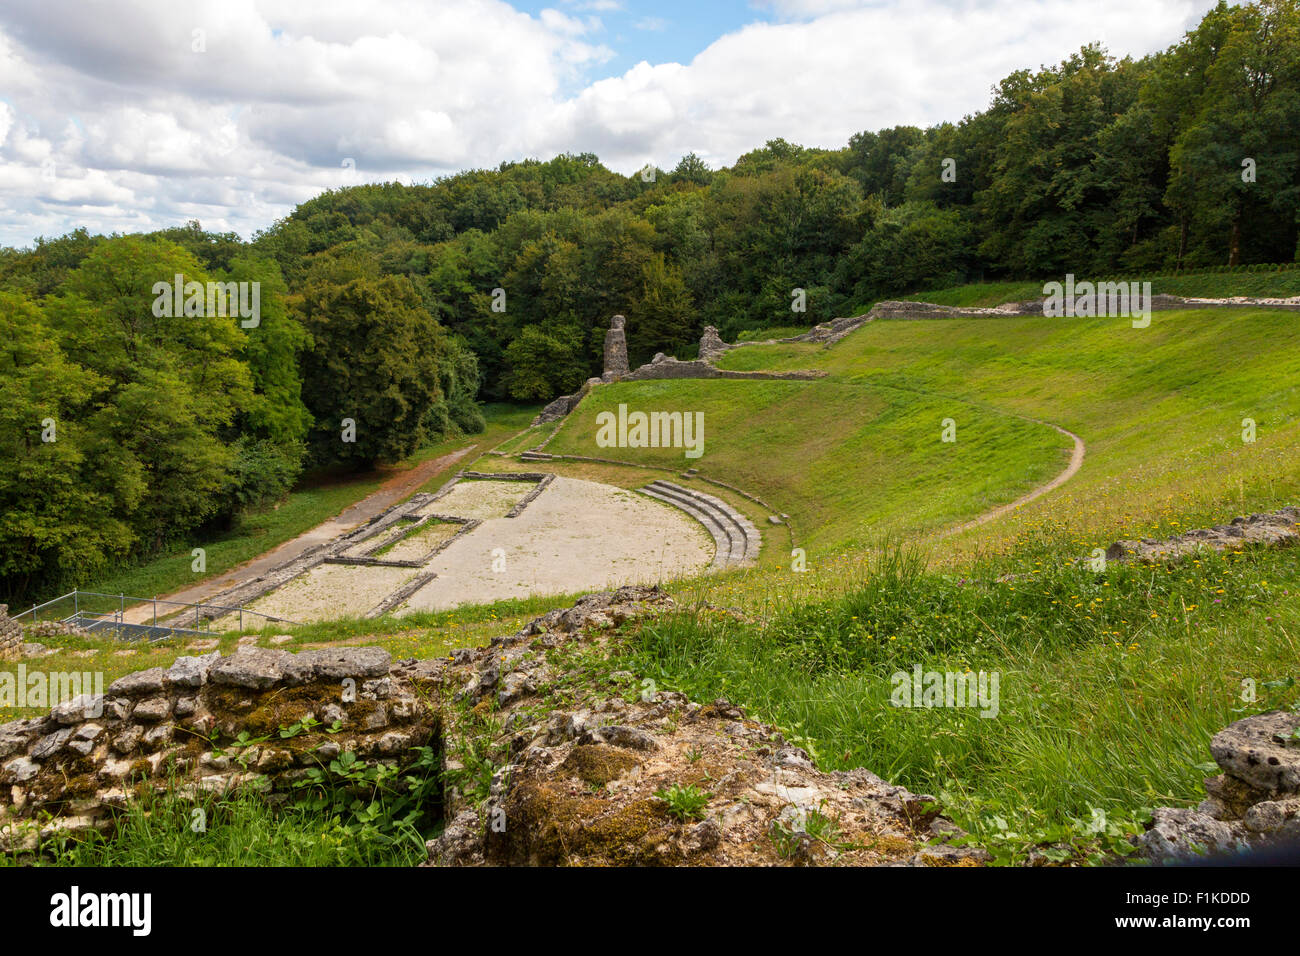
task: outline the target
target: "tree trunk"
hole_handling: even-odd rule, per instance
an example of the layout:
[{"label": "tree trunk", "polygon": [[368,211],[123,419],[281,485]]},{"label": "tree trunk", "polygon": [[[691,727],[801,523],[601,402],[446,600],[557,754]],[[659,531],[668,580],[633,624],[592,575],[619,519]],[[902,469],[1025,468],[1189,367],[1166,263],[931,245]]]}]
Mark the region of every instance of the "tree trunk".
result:
[{"label": "tree trunk", "polygon": [[1228,267],[1234,267],[1240,264],[1240,235],[1241,231],[1240,224],[1241,215],[1239,209],[1234,212],[1231,224],[1229,256]]}]

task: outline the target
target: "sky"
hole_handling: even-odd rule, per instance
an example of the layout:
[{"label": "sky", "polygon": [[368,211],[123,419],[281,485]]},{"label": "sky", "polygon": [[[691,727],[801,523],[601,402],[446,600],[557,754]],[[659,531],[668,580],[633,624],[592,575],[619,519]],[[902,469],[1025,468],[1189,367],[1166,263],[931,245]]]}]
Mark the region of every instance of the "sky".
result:
[{"label": "sky", "polygon": [[569,152],[594,152],[610,168],[628,175],[650,163],[667,169],[692,150],[716,168],[778,136],[805,146],[840,148],[857,131],[952,121],[987,107],[992,85],[1013,70],[1058,62],[1088,42],[1102,42],[1112,54],[1140,56],[1171,46],[1214,4],[1210,0],[520,0],[5,0],[0,6],[0,245],[23,247],[83,225],[93,233],[146,231],[199,220],[205,229],[251,236],[325,189],[366,182],[425,182],[461,170]]}]

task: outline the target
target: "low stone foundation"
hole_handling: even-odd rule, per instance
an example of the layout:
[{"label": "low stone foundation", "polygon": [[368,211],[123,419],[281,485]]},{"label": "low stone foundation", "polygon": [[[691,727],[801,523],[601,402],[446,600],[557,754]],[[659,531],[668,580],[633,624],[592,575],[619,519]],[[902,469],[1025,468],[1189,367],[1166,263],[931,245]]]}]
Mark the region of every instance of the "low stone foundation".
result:
[{"label": "low stone foundation", "polygon": [[828,373],[823,370],[796,370],[785,372],[721,370],[710,362],[702,359],[685,361],[659,354],[652,361],[621,377],[620,381],[639,381],[663,379],[718,379],[770,381],[774,380],[805,381],[825,377]]},{"label": "low stone foundation", "polygon": [[1178,560],[1204,549],[1220,551],[1250,545],[1268,547],[1290,546],[1300,542],[1300,507],[1288,506],[1273,512],[1238,516],[1228,524],[1193,530],[1165,539],[1121,540],[1112,543],[1106,551],[1108,561],[1155,563]]}]

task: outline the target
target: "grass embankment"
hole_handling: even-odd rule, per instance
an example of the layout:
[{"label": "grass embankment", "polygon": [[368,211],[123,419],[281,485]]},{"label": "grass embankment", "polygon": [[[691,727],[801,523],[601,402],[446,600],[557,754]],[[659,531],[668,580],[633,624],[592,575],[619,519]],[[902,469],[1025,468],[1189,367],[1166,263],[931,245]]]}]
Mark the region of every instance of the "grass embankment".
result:
[{"label": "grass embankment", "polygon": [[[1300,295],[1300,265],[1284,264],[1282,268],[1272,267],[1255,271],[1225,272],[1189,272],[1178,275],[1155,275],[1139,280],[1132,276],[1123,277],[1125,281],[1151,281],[1152,293],[1190,297],[1227,298],[1239,296],[1258,297],[1287,297]],[[1042,298],[1044,282],[1064,280],[1058,276],[1038,281],[1012,281],[977,283],[903,296],[903,300],[922,301],[942,305],[968,307],[993,307],[1006,303]],[[1110,281],[1115,277],[1079,275],[1076,280]]]},{"label": "grass embankment", "polygon": [[[829,381],[961,401],[987,402],[1003,411],[1054,423],[1082,435],[1088,447],[1082,470],[1062,488],[1017,510],[1016,516],[959,537],[962,548],[1009,548],[1029,536],[1071,537],[1082,547],[1103,546],[1114,538],[1169,534],[1243,510],[1277,506],[1295,499],[1300,490],[1300,320],[1291,312],[1260,309],[1156,313],[1149,328],[1135,330],[1124,319],[1049,319],[1025,317],[872,322],[831,350],[802,345],[756,346],[729,353],[723,363],[772,368],[822,367],[830,373]],[[981,426],[966,427],[957,413],[959,443]],[[1244,419],[1254,421],[1255,442],[1243,441]]]},{"label": "grass embankment", "polygon": [[[572,413],[548,447],[548,452],[619,459],[668,468],[696,468],[759,497],[792,517],[806,547],[860,546],[887,532],[935,528],[1013,498],[1061,471],[1069,441],[1055,431],[970,402],[826,379],[807,382],[726,381],[696,380],[612,384],[595,391]],[[687,459],[682,448],[602,448],[596,444],[598,414],[616,411],[621,403],[633,411],[703,412],[705,450],[700,458]],[[957,442],[942,441],[944,418],[958,421]]]},{"label": "grass embankment", "polygon": [[[1197,802],[1202,778],[1214,772],[1206,745],[1211,734],[1243,715],[1297,702],[1293,679],[1300,675],[1300,550],[1206,556],[1175,568],[1134,568],[1112,565],[1102,574],[1071,560],[1070,548],[1041,550],[948,573],[926,572],[916,560],[888,556],[855,589],[827,598],[769,605],[769,616],[744,625],[713,612],[687,612],[643,626],[631,643],[631,659],[619,665],[700,700],[725,696],[792,733],[825,770],[865,766],[890,780],[940,797],[955,818],[1006,860],[1022,858],[1035,843],[1073,843],[1060,857],[1078,860],[1119,844],[1125,834],[1139,831],[1146,808]],[[893,675],[919,666],[925,671],[998,673],[997,712],[982,718],[980,708],[892,706]],[[1247,679],[1254,682],[1256,701],[1244,700]]]}]

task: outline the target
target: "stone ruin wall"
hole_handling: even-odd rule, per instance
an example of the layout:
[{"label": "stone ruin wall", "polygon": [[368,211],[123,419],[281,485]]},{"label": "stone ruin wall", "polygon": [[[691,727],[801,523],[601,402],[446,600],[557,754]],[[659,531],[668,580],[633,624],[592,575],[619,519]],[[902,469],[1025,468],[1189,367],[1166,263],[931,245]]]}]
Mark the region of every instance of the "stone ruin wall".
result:
[{"label": "stone ruin wall", "polygon": [[23,639],[23,628],[17,621],[9,617],[7,605],[0,604],[0,660],[9,660],[18,659],[21,655],[21,646]]},{"label": "stone ruin wall", "polygon": [[823,377],[828,373],[821,370],[779,372],[726,370],[717,368],[714,362],[727,351],[740,346],[724,343],[714,326],[705,326],[699,345],[699,359],[681,360],[658,352],[650,362],[633,369],[629,369],[624,317],[616,314],[606,335],[604,346],[604,368],[602,376],[591,378],[576,392],[558,397],[546,405],[531,424],[535,426],[564,419],[595,386],[616,381],[632,381],[680,379],[797,380],[808,380]]},{"label": "stone ruin wall", "polygon": [[[365,762],[407,767],[416,757],[411,748],[437,744],[438,720],[409,681],[390,675],[391,657],[383,648],[347,647],[294,653],[243,646],[230,656],[179,657],[171,666],[131,673],[113,682],[101,696],[86,695],[57,704],[47,715],[0,725],[0,851],[29,850],[53,834],[111,829],[115,814],[145,787],[161,790],[175,784],[178,794],[222,793],[246,786],[266,793],[271,804],[285,801],[294,785],[341,753],[352,752]],[[287,739],[280,730],[311,717],[321,724]],[[234,743],[243,731],[253,739],[245,746]],[[337,722],[339,731],[327,732]]]}]

